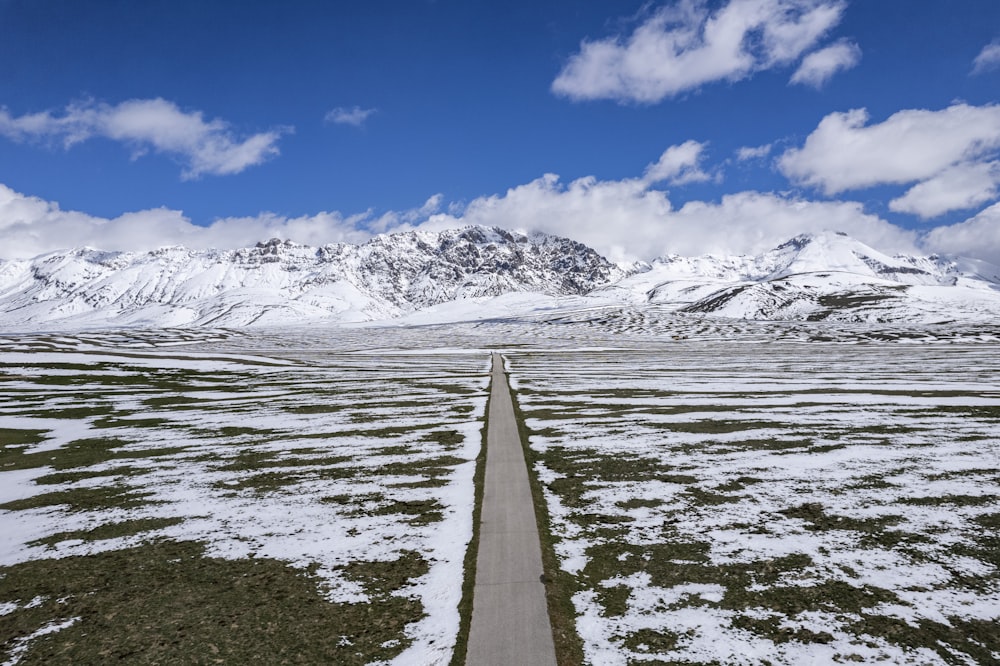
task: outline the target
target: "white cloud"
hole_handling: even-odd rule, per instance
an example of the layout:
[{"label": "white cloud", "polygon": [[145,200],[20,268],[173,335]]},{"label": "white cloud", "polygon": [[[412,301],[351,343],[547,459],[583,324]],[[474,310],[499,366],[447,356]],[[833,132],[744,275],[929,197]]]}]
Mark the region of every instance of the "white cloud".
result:
[{"label": "white cloud", "polygon": [[586,244],[615,260],[644,256],[653,249],[648,245],[652,238],[656,244],[662,243],[665,217],[670,210],[670,204],[664,192],[651,189],[640,179],[626,179],[618,181],[600,181],[592,177],[581,178],[564,185],[556,174],[547,174],[531,182],[508,190],[505,194],[477,198],[468,204],[460,216],[445,214],[432,215],[422,228],[439,229],[474,224],[525,230],[536,230],[569,237]]},{"label": "white cloud", "polygon": [[420,228],[441,230],[469,223],[523,230],[537,230],[578,240],[614,260],[651,259],[670,252],[689,256],[706,253],[751,253],[765,251],[799,233],[839,229],[883,251],[915,252],[915,235],[863,211],[862,204],[854,202],[818,202],[753,191],[727,195],[718,203],[694,201],[675,210],[664,192],[652,188],[640,178],[609,182],[585,177],[563,185],[555,174],[549,174],[530,183],[508,190],[506,194],[480,198],[470,203],[462,215],[444,214],[434,215]]},{"label": "white cloud", "polygon": [[372,235],[361,227],[373,219],[370,213],[347,217],[335,212],[322,212],[315,215],[290,218],[264,213],[254,217],[220,219],[207,226],[195,225],[179,211],[161,208],[126,213],[116,218],[102,218],[75,211],[64,211],[56,203],[21,194],[0,184],[0,230],[4,241],[0,246],[0,259],[22,259],[57,250],[86,246],[115,251],[145,251],[168,245],[183,245],[193,248],[233,248],[249,246],[272,237],[287,238],[314,245],[336,242],[362,242]]},{"label": "white cloud", "polygon": [[[868,113],[863,109],[827,115],[807,138],[803,147],[786,151],[778,161],[779,169],[794,182],[820,188],[828,195],[885,184],[904,185],[917,182],[916,187],[895,202],[897,209],[929,217],[985,201],[995,196],[994,184],[983,177],[1000,148],[1000,105],[973,106],[958,104],[939,111],[905,110],[895,113],[882,123],[868,125]],[[942,191],[944,185],[958,186],[960,191],[949,194]]]},{"label": "white cloud", "polygon": [[712,12],[704,0],[681,0],[656,11],[627,37],[621,35],[593,41],[582,41],[579,53],[573,54],[552,84],[552,91],[575,100],[612,99],[622,102],[653,103],[711,82],[741,80],[755,72],[791,63],[811,48],[840,20],[847,4],[841,0],[732,0]]},{"label": "white cloud", "polygon": [[984,163],[961,164],[947,168],[929,179],[919,183],[911,188],[902,196],[890,201],[889,208],[894,211],[914,214],[926,219],[938,216],[953,210],[969,209],[996,198],[998,194],[997,186],[1000,185],[1000,162],[982,162]]},{"label": "white cloud", "polygon": [[736,157],[738,161],[746,161],[765,158],[771,153],[772,147],[772,143],[754,147],[742,147],[737,150]]},{"label": "white cloud", "polygon": [[807,55],[791,78],[789,83],[808,85],[818,89],[822,87],[835,73],[855,67],[861,60],[861,49],[855,44],[843,40],[832,45]]},{"label": "white cloud", "polygon": [[864,212],[862,204],[857,202],[817,202],[770,193],[747,191],[724,196],[719,203],[695,201],[687,203],[669,216],[669,235],[666,250],[684,255],[700,254],[705,252],[726,253],[757,253],[767,250],[800,233],[814,233],[830,230],[842,231],[863,242],[883,251],[894,252],[914,251],[915,234],[901,229],[878,217]]},{"label": "white cloud", "polygon": [[779,161],[779,167],[786,176],[800,183],[820,187],[828,194],[883,184],[903,184],[927,179],[956,164],[989,154],[1000,146],[1000,106],[990,105],[979,107],[957,104],[940,111],[905,110],[895,113],[882,123],[867,126],[869,115],[864,109],[833,113],[825,117],[808,137],[803,148],[787,150]]},{"label": "white cloud", "polygon": [[230,130],[229,124],[219,119],[206,121],[200,111],[183,112],[172,102],[157,98],[129,100],[114,106],[105,103],[87,102],[70,104],[59,116],[48,111],[14,117],[5,109],[0,109],[0,134],[15,141],[34,140],[61,141],[65,148],[94,137],[103,137],[124,143],[133,148],[133,158],[137,158],[150,150],[179,157],[187,164],[181,176],[190,180],[204,174],[221,175],[235,174],[279,154],[277,143],[282,134],[290,132],[291,128],[283,127],[237,139]]},{"label": "white cloud", "polygon": [[351,108],[339,107],[333,109],[326,114],[324,118],[325,122],[339,124],[345,124],[357,127],[361,127],[369,117],[377,111],[377,109],[363,109],[357,105]]},{"label": "white cloud", "polygon": [[986,45],[976,57],[973,64],[972,74],[976,75],[984,73],[1000,67],[1000,42],[996,41]]},{"label": "white cloud", "polygon": [[854,202],[815,202],[778,194],[748,191],[724,196],[720,202],[691,201],[677,209],[652,178],[683,178],[686,170],[697,169],[702,144],[690,142],[669,148],[641,177],[602,181],[590,176],[564,183],[552,173],[502,193],[478,198],[461,208],[449,206],[442,211],[442,196],[436,195],[410,211],[392,211],[378,215],[370,211],[349,217],[332,211],[292,219],[265,213],[252,217],[219,219],[206,227],[194,225],[178,211],[163,209],[146,210],[107,219],[61,210],[58,205],[0,186],[0,230],[4,239],[0,258],[25,258],[56,249],[86,245],[112,250],[146,250],[165,245],[180,244],[195,248],[230,248],[246,246],[274,236],[312,245],[341,241],[362,242],[375,233],[418,229],[434,230],[475,224],[519,230],[537,230],[581,241],[613,260],[651,259],[663,254],[750,253],[766,250],[797,234],[832,229],[841,230],[883,251],[914,251],[915,235],[864,211],[862,204]]},{"label": "white cloud", "polygon": [[648,165],[644,173],[644,181],[648,184],[663,182],[673,185],[681,185],[694,182],[703,182],[711,179],[710,175],[702,170],[700,166],[706,144],[690,140],[682,144],[672,146],[665,150],[657,162],[652,164]]},{"label": "white cloud", "polygon": [[994,204],[970,219],[954,225],[938,227],[929,231],[923,240],[923,244],[927,251],[944,254],[964,256],[980,259],[1000,267],[1000,204]]}]

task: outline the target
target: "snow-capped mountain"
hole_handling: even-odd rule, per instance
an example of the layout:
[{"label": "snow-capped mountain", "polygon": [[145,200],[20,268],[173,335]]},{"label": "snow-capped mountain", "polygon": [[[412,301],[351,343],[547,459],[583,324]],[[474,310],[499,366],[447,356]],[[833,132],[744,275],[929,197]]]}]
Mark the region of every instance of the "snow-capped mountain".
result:
[{"label": "snow-capped mountain", "polygon": [[750,256],[661,257],[649,264],[618,266],[576,241],[540,234],[525,235],[494,228],[469,227],[445,232],[412,232],[378,236],[361,245],[333,244],[316,248],[274,239],[246,249],[198,251],[173,246],[145,253],[105,252],[88,248],[44,255],[31,260],[0,262],[0,328],[11,330],[111,326],[201,326],[287,325],[313,321],[356,322],[405,317],[409,321],[504,317],[584,307],[654,307],[729,318],[929,323],[953,321],[1000,322],[1000,268],[981,262],[940,257],[888,256],[840,233],[800,235],[763,254]]},{"label": "snow-capped mountain", "polygon": [[800,235],[760,255],[683,257],[671,255],[654,260],[648,270],[602,290],[630,296],[631,300],[673,305],[679,312],[702,313],[735,318],[765,320],[820,320],[929,323],[957,320],[1000,321],[1000,268],[981,261],[938,257],[888,256],[840,232]]},{"label": "snow-capped mountain", "polygon": [[447,301],[495,296],[511,292],[535,292],[553,296],[582,294],[623,277],[626,272],[591,249],[571,240],[540,234],[522,235],[499,229],[471,228],[440,232],[413,232],[378,236],[361,245],[333,244],[316,248],[274,239],[251,248],[228,251],[196,251],[174,246],[146,253],[105,252],[89,248],[43,255],[31,261],[0,262],[0,325],[6,328],[50,324],[90,326],[103,324],[165,326],[192,325],[237,326],[253,324],[285,324],[312,320],[361,321],[390,318]]}]

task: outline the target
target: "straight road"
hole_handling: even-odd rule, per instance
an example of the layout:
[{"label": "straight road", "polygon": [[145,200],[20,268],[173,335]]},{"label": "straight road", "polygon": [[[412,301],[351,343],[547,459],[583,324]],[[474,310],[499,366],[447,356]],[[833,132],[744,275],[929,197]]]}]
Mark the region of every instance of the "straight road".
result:
[{"label": "straight road", "polygon": [[541,551],[527,469],[501,356],[494,352],[492,372],[484,493],[481,517],[471,626],[466,663],[470,666],[554,666],[556,661],[542,575]]}]

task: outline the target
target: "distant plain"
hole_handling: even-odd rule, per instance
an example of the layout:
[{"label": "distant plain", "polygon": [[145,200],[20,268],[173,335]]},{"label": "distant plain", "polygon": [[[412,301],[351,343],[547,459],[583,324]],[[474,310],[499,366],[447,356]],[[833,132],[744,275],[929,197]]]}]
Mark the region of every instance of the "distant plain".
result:
[{"label": "distant plain", "polygon": [[354,663],[450,663],[461,640],[466,550],[473,536],[474,472],[481,449],[490,349],[505,354],[544,513],[543,542],[556,555],[550,583],[578,634],[563,648],[563,662],[798,664],[809,658],[841,663],[986,664],[1000,659],[1000,541],[1000,355],[1000,331],[988,326],[921,328],[746,322],[675,316],[652,309],[569,313],[534,321],[500,320],[442,326],[130,331],[0,337],[0,647],[5,663],[69,663],[116,658],[205,662],[247,660]]}]

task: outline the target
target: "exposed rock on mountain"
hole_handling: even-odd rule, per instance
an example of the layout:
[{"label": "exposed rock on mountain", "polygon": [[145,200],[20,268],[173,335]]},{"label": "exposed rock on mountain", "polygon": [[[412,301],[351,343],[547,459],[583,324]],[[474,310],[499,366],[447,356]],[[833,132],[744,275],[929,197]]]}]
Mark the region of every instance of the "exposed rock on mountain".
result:
[{"label": "exposed rock on mountain", "polygon": [[511,292],[532,292],[551,296],[580,295],[626,276],[626,272],[581,243],[542,234],[523,235],[499,229],[472,227],[435,233],[415,232],[378,236],[361,245],[333,244],[316,248],[274,239],[249,248],[227,251],[196,251],[174,246],[145,253],[123,253],[84,249],[48,254],[29,261],[0,262],[0,324],[7,328],[59,322],[84,326],[111,325],[205,325],[228,326],[292,323],[316,319],[359,321],[389,318],[447,301],[495,296]]},{"label": "exposed rock on mountain", "polygon": [[581,243],[542,234],[525,235],[494,228],[470,227],[442,232],[413,232],[378,236],[361,245],[335,244],[315,248],[275,239],[236,251],[197,251],[174,246],[141,254],[82,249],[49,254],[30,261],[0,262],[0,327],[9,330],[122,326],[200,326],[293,325],[311,321],[354,322],[391,319],[420,312],[420,321],[519,316],[577,308],[665,308],[681,313],[743,319],[923,323],[958,321],[1000,323],[1000,268],[972,260],[886,255],[840,233],[800,235],[759,256],[662,257],[649,264],[617,266]]},{"label": "exposed rock on mountain", "polygon": [[888,256],[839,232],[797,236],[773,249],[757,256],[706,256],[689,258],[672,255],[655,260],[644,274],[632,276],[605,290],[631,295],[633,301],[673,305],[680,312],[708,314],[740,319],[934,323],[956,320],[997,321],[1000,316],[1000,268],[978,261],[938,257]]}]

